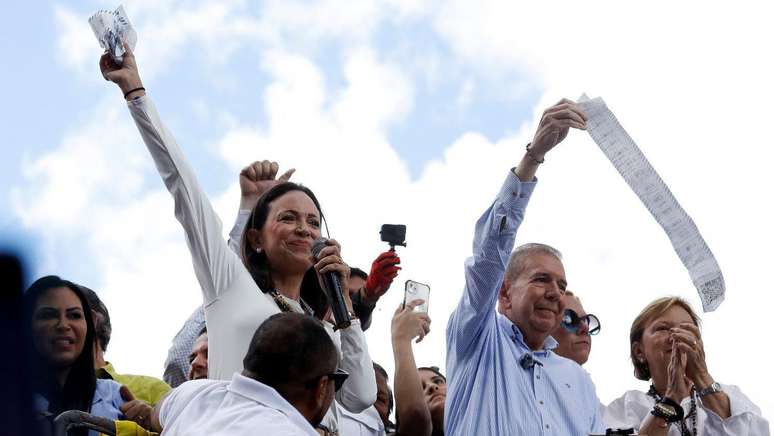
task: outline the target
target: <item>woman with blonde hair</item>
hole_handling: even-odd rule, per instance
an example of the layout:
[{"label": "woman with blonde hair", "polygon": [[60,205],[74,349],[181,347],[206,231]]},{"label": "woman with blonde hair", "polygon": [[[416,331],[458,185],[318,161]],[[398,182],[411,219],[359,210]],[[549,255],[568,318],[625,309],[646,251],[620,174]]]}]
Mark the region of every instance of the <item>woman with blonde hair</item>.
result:
[{"label": "woman with blonde hair", "polygon": [[717,383],[707,369],[699,318],[687,302],[678,297],[666,297],[655,300],[645,307],[633,322],[630,333],[630,354],[637,379],[652,382],[648,392],[629,391],[606,407],[604,416],[607,426],[615,428],[633,427],[641,434],[652,436],[745,435],[769,435],[769,424],[761,415],[761,411],[736,386]]}]

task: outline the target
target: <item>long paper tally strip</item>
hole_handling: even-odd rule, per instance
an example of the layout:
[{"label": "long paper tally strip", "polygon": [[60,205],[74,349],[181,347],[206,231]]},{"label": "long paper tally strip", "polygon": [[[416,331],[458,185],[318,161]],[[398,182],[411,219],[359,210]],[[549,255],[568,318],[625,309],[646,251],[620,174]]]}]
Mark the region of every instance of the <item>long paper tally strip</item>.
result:
[{"label": "long paper tally strip", "polygon": [[676,253],[688,271],[694,285],[697,289],[702,302],[704,312],[714,311],[723,302],[725,293],[725,282],[717,261],[693,221],[680,205],[664,182],[632,139],[623,128],[601,98],[588,99],[585,94],[579,100],[579,104],[587,116],[587,131],[595,142],[663,229],[669,238]]}]

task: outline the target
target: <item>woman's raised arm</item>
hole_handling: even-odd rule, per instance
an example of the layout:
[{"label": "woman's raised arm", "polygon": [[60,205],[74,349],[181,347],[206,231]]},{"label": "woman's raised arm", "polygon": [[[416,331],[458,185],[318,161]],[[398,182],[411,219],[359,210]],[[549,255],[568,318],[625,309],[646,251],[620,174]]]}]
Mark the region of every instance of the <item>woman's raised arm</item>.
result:
[{"label": "woman's raised arm", "polygon": [[194,269],[202,289],[205,305],[213,301],[228,288],[236,273],[244,268],[240,260],[229,248],[223,237],[221,223],[172,134],[163,125],[155,107],[143,88],[134,55],[129,47],[125,44],[126,52],[122,65],[117,65],[107,53],[103,54],[100,60],[100,68],[104,78],[117,84],[126,98],[132,116],[144,141],[167,188],[172,195],[175,203],[175,216],[183,227],[194,265]]}]

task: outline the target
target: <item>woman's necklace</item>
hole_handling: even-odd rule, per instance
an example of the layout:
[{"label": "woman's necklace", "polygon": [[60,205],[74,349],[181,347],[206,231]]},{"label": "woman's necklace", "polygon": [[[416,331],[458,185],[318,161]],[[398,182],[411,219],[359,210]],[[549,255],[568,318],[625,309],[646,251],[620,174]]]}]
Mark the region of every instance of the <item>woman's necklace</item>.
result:
[{"label": "woman's necklace", "polygon": [[[293,308],[289,305],[285,299],[280,295],[276,289],[269,292],[279,309],[283,312],[294,312]],[[304,313],[311,316],[314,316],[314,312],[311,308],[303,299],[299,297],[299,302],[301,306]]]},{"label": "woman's necklace", "polygon": [[[691,401],[690,402],[690,410],[689,412],[680,423],[681,427],[681,436],[697,436],[697,418],[696,395],[695,387],[692,386],[690,394]],[[664,398],[656,390],[654,385],[651,384],[647,395],[652,397],[656,402],[660,402]],[[689,429],[686,422],[690,417],[692,429]]]}]

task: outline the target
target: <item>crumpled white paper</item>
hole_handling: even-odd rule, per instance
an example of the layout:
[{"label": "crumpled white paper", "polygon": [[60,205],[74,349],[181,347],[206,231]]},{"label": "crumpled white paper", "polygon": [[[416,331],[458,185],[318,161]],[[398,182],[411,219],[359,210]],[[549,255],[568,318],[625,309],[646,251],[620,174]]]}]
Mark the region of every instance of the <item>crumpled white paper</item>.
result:
[{"label": "crumpled white paper", "polygon": [[137,35],[128,18],[122,4],[115,11],[99,10],[90,17],[88,21],[101,47],[109,52],[113,60],[119,64],[123,64],[123,55],[126,53],[122,42],[127,42],[130,48],[134,50],[137,40]]}]

